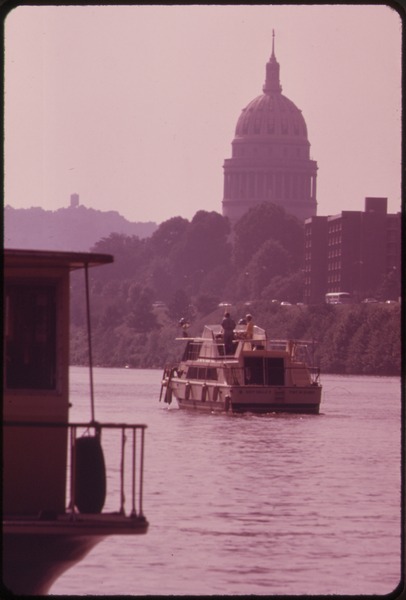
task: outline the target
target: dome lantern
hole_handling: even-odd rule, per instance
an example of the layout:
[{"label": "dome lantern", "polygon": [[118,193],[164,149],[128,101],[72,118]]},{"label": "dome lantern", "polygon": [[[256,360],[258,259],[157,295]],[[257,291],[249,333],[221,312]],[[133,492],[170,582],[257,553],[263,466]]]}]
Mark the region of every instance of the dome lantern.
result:
[{"label": "dome lantern", "polygon": [[263,86],[263,91],[265,94],[269,94],[273,92],[280,93],[282,92],[282,88],[280,84],[280,77],[279,73],[280,69],[279,63],[277,61],[275,56],[274,45],[275,33],[273,29],[272,49],[272,53],[270,58],[266,66],[266,78],[265,82]]}]

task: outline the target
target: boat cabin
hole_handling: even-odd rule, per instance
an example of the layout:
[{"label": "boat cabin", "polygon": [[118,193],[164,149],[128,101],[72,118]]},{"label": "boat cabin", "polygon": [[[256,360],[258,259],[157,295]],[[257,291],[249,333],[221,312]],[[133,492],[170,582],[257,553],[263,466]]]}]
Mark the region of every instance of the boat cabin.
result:
[{"label": "boat cabin", "polygon": [[[113,256],[101,254],[6,249],[4,253],[4,289],[3,390],[3,551],[2,556],[3,584],[16,595],[44,595],[60,575],[80,560],[107,536],[145,534],[148,528],[142,505],[144,431],[147,425],[122,423],[100,423],[95,419],[92,368],[88,267],[113,262]],[[84,269],[88,336],[91,413],[89,421],[77,423],[69,421],[69,277],[71,270]],[[120,468],[107,474],[102,445],[102,433],[109,436],[109,449],[119,460]],[[118,501],[118,510],[103,509],[106,499],[108,478],[110,487],[109,502],[112,496]],[[120,445],[121,451],[113,452],[110,433]],[[126,497],[131,501],[131,513],[127,516],[125,508]]]},{"label": "boat cabin", "polygon": [[[107,255],[5,249],[4,254],[4,318],[3,421],[14,426],[3,429],[3,515],[34,515],[46,510],[62,514],[65,510],[67,447],[68,427],[47,427],[47,423],[68,423],[69,401],[68,369],[69,365],[69,275],[72,270],[110,262],[114,259]],[[38,427],[18,426],[18,422],[41,423]]]},{"label": "boat cabin", "polygon": [[220,378],[219,367],[223,371],[228,384],[232,385],[289,386],[308,385],[312,383],[311,372],[308,366],[311,361],[308,350],[310,342],[306,342],[294,340],[268,340],[264,329],[254,325],[254,333],[252,339],[244,338],[244,328],[240,326],[236,328],[232,354],[226,354],[221,325],[205,325],[202,336],[188,339],[186,344],[181,363],[189,365],[182,376],[187,379],[208,380],[216,380]]}]

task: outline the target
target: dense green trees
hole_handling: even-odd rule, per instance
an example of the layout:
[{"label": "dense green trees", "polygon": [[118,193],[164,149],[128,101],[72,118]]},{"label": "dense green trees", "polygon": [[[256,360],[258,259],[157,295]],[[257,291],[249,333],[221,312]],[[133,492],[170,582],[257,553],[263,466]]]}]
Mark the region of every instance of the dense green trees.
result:
[{"label": "dense green trees", "polygon": [[[340,373],[397,374],[400,369],[400,313],[397,305],[355,305],[350,307],[312,306],[281,306],[271,300],[276,299],[297,303],[302,301],[303,283],[303,224],[285,213],[281,208],[268,203],[251,209],[236,226],[231,235],[228,220],[214,212],[199,211],[190,222],[182,217],[174,217],[161,224],[151,237],[145,239],[117,234],[101,239],[92,249],[97,252],[113,254],[116,260],[113,264],[91,269],[91,285],[94,363],[105,366],[160,367],[174,358],[179,350],[173,340],[180,333],[177,324],[181,317],[187,318],[191,324],[190,333],[199,334],[205,322],[219,322],[225,309],[218,306],[221,301],[231,301],[234,316],[237,320],[246,312],[248,303],[257,323],[266,329],[271,337],[311,338],[317,340],[315,356],[324,371]],[[72,326],[71,360],[75,365],[86,362],[85,320],[83,274],[73,273],[71,286]],[[393,285],[393,276],[381,284],[385,289]]]},{"label": "dense green trees", "polygon": [[304,233],[303,224],[294,217],[286,213],[282,207],[267,202],[252,208],[235,226],[234,257],[235,264],[240,266],[247,264],[264,243],[270,240],[276,241],[283,247],[289,250],[290,255],[292,262],[296,268],[301,265],[303,256],[303,237]]},{"label": "dense green trees", "polygon": [[[256,323],[267,330],[268,335],[273,338],[307,339],[314,341],[314,362],[324,372],[331,373],[377,375],[399,375],[401,366],[400,337],[400,306],[383,304],[334,306],[283,306],[260,301],[248,309],[254,314]],[[93,353],[95,365],[118,367],[126,366],[149,368],[160,368],[179,357],[182,345],[174,340],[181,335],[177,319],[171,319],[165,310],[155,309],[156,325],[148,331],[141,331],[125,322],[117,325],[115,320],[100,320],[95,324],[93,332]],[[87,347],[84,327],[72,326],[71,360],[73,364],[85,364],[87,360]],[[200,334],[205,322],[217,323],[221,321],[224,309],[218,307],[208,315],[196,314],[189,330],[191,335]],[[237,319],[248,310],[241,302],[230,309]]]}]

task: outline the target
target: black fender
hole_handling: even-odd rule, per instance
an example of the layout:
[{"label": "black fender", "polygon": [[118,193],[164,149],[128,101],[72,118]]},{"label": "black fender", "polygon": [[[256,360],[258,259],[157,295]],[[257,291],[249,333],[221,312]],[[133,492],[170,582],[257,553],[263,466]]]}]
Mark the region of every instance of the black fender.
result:
[{"label": "black fender", "polygon": [[89,513],[96,514],[100,513],[104,505],[106,494],[106,473],[104,457],[99,435],[94,436],[83,436],[75,440],[75,478],[74,482],[75,492],[75,503],[78,509],[82,513]]}]

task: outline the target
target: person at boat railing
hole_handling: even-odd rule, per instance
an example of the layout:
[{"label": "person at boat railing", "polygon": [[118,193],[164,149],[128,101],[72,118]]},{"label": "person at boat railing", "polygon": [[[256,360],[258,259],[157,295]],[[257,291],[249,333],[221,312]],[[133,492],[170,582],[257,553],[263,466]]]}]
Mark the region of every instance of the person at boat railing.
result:
[{"label": "person at boat railing", "polygon": [[231,317],[229,312],[225,312],[224,317],[221,324],[223,331],[223,335],[225,350],[225,354],[233,354],[233,348],[234,330],[236,326],[235,321]]},{"label": "person at boat railing", "polygon": [[246,329],[244,333],[244,338],[247,339],[253,339],[254,327],[254,322],[251,314],[247,314],[245,318],[246,322]]},{"label": "person at boat railing", "polygon": [[181,318],[178,324],[182,329],[182,333],[183,337],[188,337],[187,329],[189,328],[190,324],[183,318]]}]

